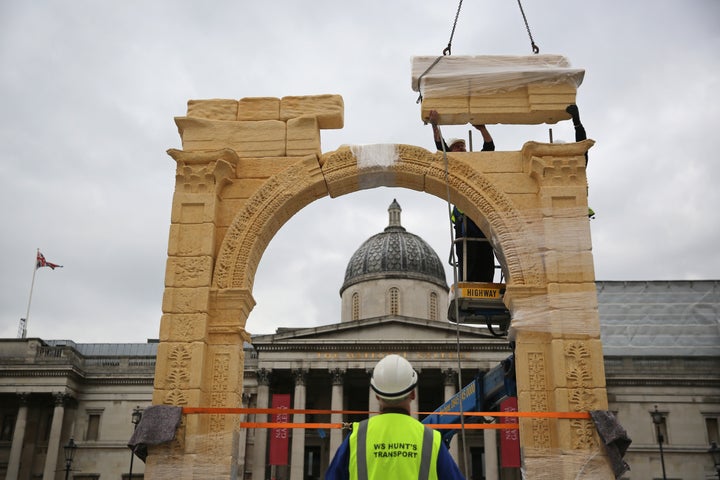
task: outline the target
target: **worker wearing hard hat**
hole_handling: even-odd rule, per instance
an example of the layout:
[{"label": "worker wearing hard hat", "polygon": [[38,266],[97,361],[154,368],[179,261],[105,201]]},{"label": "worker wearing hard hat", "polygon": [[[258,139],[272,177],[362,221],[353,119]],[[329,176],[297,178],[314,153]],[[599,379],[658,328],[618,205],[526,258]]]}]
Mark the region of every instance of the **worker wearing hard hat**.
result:
[{"label": "worker wearing hard hat", "polygon": [[[439,113],[435,110],[430,110],[428,118],[432,126],[435,143],[437,150],[451,152],[466,152],[467,150],[465,140],[458,138],[448,140],[448,142],[443,145],[444,140],[437,125],[440,117]],[[493,139],[485,125],[472,125],[480,131],[483,138],[483,144],[482,151],[494,151],[495,147]]]},{"label": "worker wearing hard hat", "polygon": [[410,403],[414,400],[418,376],[409,362],[399,355],[391,354],[379,361],[374,368],[370,384],[379,402],[381,414],[360,422],[353,423],[352,431],[338,449],[325,475],[325,480],[342,480],[415,479],[426,480],[465,479],[447,448],[442,443],[440,433],[422,424],[410,415]]},{"label": "worker wearing hard hat", "polygon": [[[455,249],[459,274],[459,281],[474,282],[493,282],[495,274],[495,264],[493,248],[480,228],[470,218],[465,216],[459,209],[453,207],[451,218],[455,231]],[[429,113],[429,120],[432,126],[435,143],[438,150],[443,150],[447,152],[467,152],[464,139],[449,139],[446,145],[440,133],[437,123],[439,119],[439,113],[432,109]],[[474,125],[481,133],[484,141],[482,151],[495,151],[494,140],[484,125]],[[465,259],[465,253],[467,253],[467,263]]]}]

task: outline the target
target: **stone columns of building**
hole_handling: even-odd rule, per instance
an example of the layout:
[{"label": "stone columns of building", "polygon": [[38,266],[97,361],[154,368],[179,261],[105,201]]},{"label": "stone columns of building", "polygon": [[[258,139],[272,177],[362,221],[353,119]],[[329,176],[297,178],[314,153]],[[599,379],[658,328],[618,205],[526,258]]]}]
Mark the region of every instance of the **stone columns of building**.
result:
[{"label": "stone columns of building", "polygon": [[[265,480],[266,464],[268,433],[268,429],[258,429],[255,433],[255,442],[253,452],[252,475],[252,480]],[[257,373],[258,388],[257,393],[257,408],[270,408],[270,379],[271,371],[264,369],[259,369]],[[257,422],[267,422],[267,414],[256,414],[255,418]]]},{"label": "stone columns of building", "polygon": [[16,418],[6,476],[7,480],[13,480],[18,477],[23,444],[27,422],[28,402],[29,393],[18,393],[19,406],[18,413]]},{"label": "stone columns of building", "polygon": [[58,464],[58,458],[60,447],[65,404],[67,397],[65,393],[59,392],[54,394],[54,408],[49,439],[48,443],[43,474],[43,480],[54,480]]},{"label": "stone columns of building", "polygon": [[[290,480],[303,480],[304,476],[305,442],[305,429],[292,429],[292,444],[291,457]],[[294,409],[306,409],[306,379],[308,372],[306,369],[295,369],[293,375],[295,380],[294,401]],[[293,414],[293,423],[305,423],[305,414]]]},{"label": "stone columns of building", "polygon": [[485,460],[485,480],[499,480],[497,440],[497,430],[491,429],[483,429]]},{"label": "stone columns of building", "polygon": [[[247,468],[246,461],[246,456],[248,436],[248,429],[243,428],[238,431],[237,466],[239,474],[239,478],[244,479]],[[251,396],[243,391],[241,399],[243,408],[249,408]],[[243,422],[247,421],[247,414],[240,414],[239,422]]]},{"label": "stone columns of building", "polygon": [[[374,412],[379,412],[380,408],[380,405],[375,392],[370,386],[369,389],[368,404],[369,416],[374,416]],[[366,372],[368,375],[368,379],[372,378],[373,369],[367,369]]]},{"label": "stone columns of building", "polygon": [[[419,409],[419,402],[420,390],[418,386],[416,386],[414,390],[415,390],[415,397],[411,402],[410,408],[411,412],[411,416],[417,420],[419,417],[418,413]],[[421,375],[421,370],[418,370],[418,375]]]},{"label": "stone columns of building", "polygon": [[[343,396],[344,392],[343,387],[345,374],[345,370],[339,369],[330,370],[332,384],[331,405],[331,410],[338,411],[343,410]],[[332,457],[342,443],[342,429],[333,428],[330,433],[330,442],[329,446],[330,450],[330,456]],[[331,423],[339,423],[343,422],[343,415],[339,413],[333,413],[331,416]]]},{"label": "stone columns of building", "polygon": [[[444,388],[444,401],[447,402],[457,393],[457,371],[453,369],[447,369],[442,371]],[[455,461],[459,463],[460,459],[459,454],[459,446],[460,438],[455,434],[454,437],[450,444],[449,450]]]}]

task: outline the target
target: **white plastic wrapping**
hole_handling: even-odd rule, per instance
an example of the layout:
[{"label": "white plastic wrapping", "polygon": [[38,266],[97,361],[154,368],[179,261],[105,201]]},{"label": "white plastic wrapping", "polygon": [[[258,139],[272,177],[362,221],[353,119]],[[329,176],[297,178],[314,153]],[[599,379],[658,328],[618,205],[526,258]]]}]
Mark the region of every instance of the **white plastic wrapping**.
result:
[{"label": "white plastic wrapping", "polygon": [[531,85],[548,86],[563,84],[577,90],[584,77],[584,69],[571,68],[570,62],[563,56],[558,55],[509,56],[417,56],[412,59],[412,90],[419,92],[424,97],[447,97],[506,92]]}]

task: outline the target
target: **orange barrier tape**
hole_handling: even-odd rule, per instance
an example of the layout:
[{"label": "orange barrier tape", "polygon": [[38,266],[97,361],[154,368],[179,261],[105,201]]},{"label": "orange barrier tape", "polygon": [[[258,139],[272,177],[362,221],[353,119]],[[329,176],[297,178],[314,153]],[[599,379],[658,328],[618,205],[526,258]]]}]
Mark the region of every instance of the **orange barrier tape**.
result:
[{"label": "orange barrier tape", "polygon": [[[300,423],[278,422],[240,422],[239,428],[260,428],[283,429],[294,429],[301,428],[318,429],[322,428],[331,429],[345,428],[346,424],[340,423]],[[519,429],[519,423],[494,424],[427,424],[426,426],[436,429],[503,429]]]},{"label": "orange barrier tape", "polygon": [[[381,413],[373,411],[333,410],[274,408],[259,408],[205,407],[182,407],[183,414],[298,414],[360,414],[364,415]],[[590,419],[590,414],[587,412],[462,412],[463,416],[473,417],[475,416],[498,417],[539,418],[580,419]],[[429,415],[433,414],[442,415],[456,415],[461,412],[455,411],[449,411],[447,412],[413,412],[419,415]]]}]

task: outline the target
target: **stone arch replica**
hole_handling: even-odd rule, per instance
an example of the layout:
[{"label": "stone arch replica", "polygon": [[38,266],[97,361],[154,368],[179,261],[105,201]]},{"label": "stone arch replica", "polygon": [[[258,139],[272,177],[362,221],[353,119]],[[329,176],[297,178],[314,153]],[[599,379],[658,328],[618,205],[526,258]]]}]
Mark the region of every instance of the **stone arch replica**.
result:
[{"label": "stone arch replica", "polygon": [[[167,151],[177,164],[153,404],[192,407],[242,407],[243,342],[250,339],[244,328],[254,303],[252,294],[254,275],[265,248],[282,225],[303,207],[324,196],[336,197],[377,186],[404,187],[446,199],[448,188],[453,202],[475,219],[491,238],[507,279],[506,303],[512,314],[511,336],[515,343],[519,407],[520,412],[583,412],[608,409],[588,216],[585,154],[593,140],[564,144],[527,143],[518,151],[447,154],[447,176],[443,154],[408,145],[346,147],[322,154],[319,130],[343,128],[344,100],[337,94],[299,97],[188,101],[187,116],[176,118],[183,149]],[[528,478],[587,478],[578,472],[594,470],[594,478],[612,478],[600,440],[590,419],[520,418],[523,469]],[[235,478],[233,441],[239,414],[184,415],[174,441],[150,448],[146,466],[146,478]]]}]

